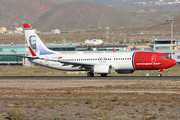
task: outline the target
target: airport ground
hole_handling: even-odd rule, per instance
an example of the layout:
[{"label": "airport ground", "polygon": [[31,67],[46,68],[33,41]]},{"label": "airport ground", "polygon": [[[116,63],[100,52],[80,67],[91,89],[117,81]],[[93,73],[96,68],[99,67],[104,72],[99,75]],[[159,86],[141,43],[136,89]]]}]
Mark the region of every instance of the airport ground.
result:
[{"label": "airport ground", "polygon": [[[123,118],[129,120],[145,120],[153,118],[151,117],[157,118],[160,120],[167,120],[171,119],[176,120],[180,119],[180,79],[151,79],[142,79],[140,80],[136,79],[136,76],[144,76],[148,73],[150,75],[157,75],[158,71],[137,71],[133,74],[128,74],[134,76],[134,79],[112,79],[112,81],[110,76],[107,80],[100,77],[96,81],[96,79],[91,80],[85,79],[73,79],[71,76],[70,79],[51,79],[47,78],[43,79],[29,79],[31,78],[23,79],[0,79],[0,119],[4,120],[6,116],[7,112],[6,111],[11,108],[20,108],[26,111],[26,120],[51,120],[55,117],[59,117],[63,120],[118,120]],[[0,66],[0,76],[23,76],[42,76],[47,75],[58,76],[66,76],[70,75],[79,76],[77,75],[84,76],[87,74],[85,73],[76,73],[60,71],[42,67],[36,66],[29,67],[15,66]],[[167,71],[162,74],[165,76],[171,76],[179,74],[179,66],[174,66]],[[119,96],[119,100],[115,101],[116,97]],[[120,74],[113,73],[113,75],[119,75]],[[1,99],[3,98],[10,98],[8,99]]]},{"label": "airport ground", "polygon": [[[71,79],[67,80],[54,80],[56,79],[36,80],[27,79],[21,80],[10,80],[0,80],[0,98],[11,98],[8,100],[0,100],[0,119],[4,119],[6,116],[6,111],[11,108],[20,108],[26,111],[27,115],[26,118],[30,120],[34,119],[35,120],[39,119],[44,120],[44,119],[51,120],[53,117],[58,116],[62,119],[67,120],[98,120],[113,120],[117,119],[124,118],[131,120],[149,119],[155,114],[154,116],[159,115],[158,119],[162,120],[167,119],[180,119],[180,101],[179,103],[180,95],[180,80],[102,80],[75,80]],[[119,100],[113,101],[115,96],[119,96]],[[94,101],[89,100],[89,105],[87,100],[88,98]],[[57,98],[64,98],[64,100],[60,100]],[[26,98],[26,100],[21,100],[21,98]],[[46,98],[51,98],[49,100]]]}]

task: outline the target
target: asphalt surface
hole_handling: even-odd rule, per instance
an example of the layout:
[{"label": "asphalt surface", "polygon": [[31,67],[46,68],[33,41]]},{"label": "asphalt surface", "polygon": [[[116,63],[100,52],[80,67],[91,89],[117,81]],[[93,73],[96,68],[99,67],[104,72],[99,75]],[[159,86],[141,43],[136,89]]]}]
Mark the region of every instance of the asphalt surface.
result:
[{"label": "asphalt surface", "polygon": [[46,80],[51,79],[66,80],[96,80],[100,79],[103,80],[101,79],[106,80],[123,80],[121,79],[126,80],[147,80],[145,79],[152,80],[180,80],[180,76],[161,76],[163,77],[155,76],[111,76],[103,77],[97,76],[93,77],[81,76],[0,76],[0,80],[7,79],[34,79],[32,80],[39,79],[37,80],[42,79],[46,79],[44,80],[48,79]]}]

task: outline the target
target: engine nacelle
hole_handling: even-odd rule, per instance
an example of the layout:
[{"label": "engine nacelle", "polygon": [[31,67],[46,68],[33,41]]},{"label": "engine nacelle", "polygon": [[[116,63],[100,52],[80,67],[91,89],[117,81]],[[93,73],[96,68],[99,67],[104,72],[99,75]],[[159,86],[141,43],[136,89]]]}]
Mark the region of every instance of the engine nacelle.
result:
[{"label": "engine nacelle", "polygon": [[134,70],[117,70],[116,72],[119,74],[123,74],[134,73]]},{"label": "engine nacelle", "polygon": [[113,69],[114,68],[110,65],[103,64],[101,65],[95,65],[94,68],[94,73],[99,74],[108,74],[112,73]]}]

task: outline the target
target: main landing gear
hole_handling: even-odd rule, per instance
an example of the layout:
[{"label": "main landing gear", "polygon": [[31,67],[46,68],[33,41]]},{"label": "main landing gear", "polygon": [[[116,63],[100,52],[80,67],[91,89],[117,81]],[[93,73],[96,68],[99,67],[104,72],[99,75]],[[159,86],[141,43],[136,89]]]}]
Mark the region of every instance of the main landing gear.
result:
[{"label": "main landing gear", "polygon": [[107,77],[107,74],[101,74],[101,77]]},{"label": "main landing gear", "polygon": [[[90,72],[87,72],[87,77],[94,77],[94,73],[92,71],[88,71]],[[100,74],[102,78],[103,77],[107,77],[107,74]]]},{"label": "main landing gear", "polygon": [[91,71],[87,73],[87,77],[94,77],[94,73]]}]

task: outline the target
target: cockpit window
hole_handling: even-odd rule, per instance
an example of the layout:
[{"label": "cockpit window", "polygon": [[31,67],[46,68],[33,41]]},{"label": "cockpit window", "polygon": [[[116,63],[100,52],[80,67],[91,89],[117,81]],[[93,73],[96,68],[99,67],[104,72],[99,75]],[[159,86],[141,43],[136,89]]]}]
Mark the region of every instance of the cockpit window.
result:
[{"label": "cockpit window", "polygon": [[170,58],[168,57],[163,56],[160,58],[165,59]]}]

